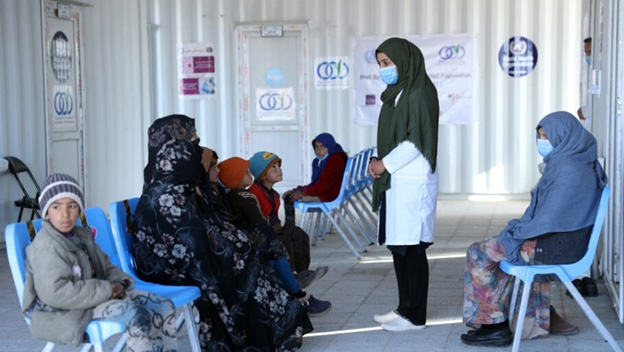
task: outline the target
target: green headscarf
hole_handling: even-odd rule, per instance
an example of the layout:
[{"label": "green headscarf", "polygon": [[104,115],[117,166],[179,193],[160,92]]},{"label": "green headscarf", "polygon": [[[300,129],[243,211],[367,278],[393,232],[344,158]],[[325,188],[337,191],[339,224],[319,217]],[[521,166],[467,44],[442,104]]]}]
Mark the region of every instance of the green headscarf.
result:
[{"label": "green headscarf", "polygon": [[[397,67],[398,79],[396,84],[387,86],[386,90],[381,94],[382,106],[378,122],[377,141],[378,157],[381,159],[391,152],[398,144],[406,140],[412,142],[429,162],[433,173],[436,168],[439,114],[439,105],[437,91],[426,72],[424,58],[419,48],[412,43],[402,38],[390,38],[385,41],[377,48],[376,53],[382,52],[387,55]],[[391,188],[391,176],[386,170],[373,184],[373,210],[377,210],[383,192]],[[400,92],[402,93],[395,108],[395,99]]]}]

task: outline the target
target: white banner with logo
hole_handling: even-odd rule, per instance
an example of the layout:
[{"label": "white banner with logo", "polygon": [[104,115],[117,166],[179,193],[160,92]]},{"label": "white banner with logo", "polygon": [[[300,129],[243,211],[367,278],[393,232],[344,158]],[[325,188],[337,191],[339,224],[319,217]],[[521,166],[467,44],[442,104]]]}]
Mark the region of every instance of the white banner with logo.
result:
[{"label": "white banner with logo", "polygon": [[[472,124],[476,86],[477,59],[476,54],[476,41],[473,35],[463,34],[461,35],[410,36],[404,37],[420,48],[425,59],[427,73],[437,89],[440,107],[440,124]],[[353,74],[355,79],[355,119],[356,123],[371,125],[377,124],[381,104],[380,96],[387,86],[379,79],[379,67],[376,61],[375,50],[387,37],[364,37],[355,39],[354,52]]]},{"label": "white banner with logo", "polygon": [[348,89],[351,71],[351,64],[348,57],[323,57],[314,59],[315,75],[315,89]]},{"label": "white banner with logo", "polygon": [[296,102],[294,96],[294,89],[291,87],[287,88],[256,89],[256,114],[259,120],[291,120],[295,118],[296,108]]}]

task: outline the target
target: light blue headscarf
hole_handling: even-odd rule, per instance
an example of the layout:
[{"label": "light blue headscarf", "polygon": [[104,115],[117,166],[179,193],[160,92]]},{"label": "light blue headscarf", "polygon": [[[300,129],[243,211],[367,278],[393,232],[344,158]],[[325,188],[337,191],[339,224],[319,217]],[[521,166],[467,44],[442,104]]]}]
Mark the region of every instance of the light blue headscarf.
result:
[{"label": "light blue headscarf", "polygon": [[[607,178],[597,159],[597,144],[595,138],[585,130],[578,120],[568,112],[560,111],[545,116],[535,129],[543,128],[548,139],[554,148],[544,159],[546,167],[540,180],[532,191],[530,204],[521,218],[512,220],[499,236],[499,240],[504,246],[507,258],[513,262],[520,262],[519,249],[524,241],[547,233],[566,232],[582,229],[593,224],[601,192],[607,182]],[[540,135],[536,130],[536,140]]]}]

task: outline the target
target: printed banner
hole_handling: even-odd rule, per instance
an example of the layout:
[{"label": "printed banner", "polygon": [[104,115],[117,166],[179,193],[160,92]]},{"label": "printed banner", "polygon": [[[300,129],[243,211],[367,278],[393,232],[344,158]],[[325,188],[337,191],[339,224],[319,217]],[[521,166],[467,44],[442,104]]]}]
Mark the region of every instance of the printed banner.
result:
[{"label": "printed banner", "polygon": [[[471,124],[474,107],[474,95],[476,91],[476,50],[475,37],[469,34],[460,35],[412,36],[404,37],[420,48],[424,56],[427,73],[437,90],[440,107],[440,124]],[[375,50],[387,37],[364,37],[355,39],[354,52],[355,104],[355,123],[371,125],[377,124],[381,104],[380,96],[387,86],[379,79],[379,68],[375,55]]]},{"label": "printed banner", "polygon": [[256,114],[259,120],[292,120],[295,118],[296,108],[296,103],[294,95],[294,89],[290,87],[288,88],[260,89],[256,89]]},{"label": "printed banner", "polygon": [[181,43],[178,49],[178,66],[179,96],[185,98],[202,98],[214,96],[216,92],[215,83],[215,63],[214,50],[212,44],[200,43]]},{"label": "printed banner", "polygon": [[351,69],[351,64],[348,57],[326,57],[315,59],[314,63],[315,71],[315,89],[349,89],[349,84]]}]

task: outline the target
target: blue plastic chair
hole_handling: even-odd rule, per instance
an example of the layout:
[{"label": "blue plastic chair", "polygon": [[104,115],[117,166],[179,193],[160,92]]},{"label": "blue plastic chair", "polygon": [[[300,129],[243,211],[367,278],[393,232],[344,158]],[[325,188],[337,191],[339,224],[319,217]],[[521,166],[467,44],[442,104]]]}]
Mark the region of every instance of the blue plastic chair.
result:
[{"label": "blue plastic chair", "polygon": [[533,282],[536,275],[551,274],[556,274],[565,285],[568,290],[595,327],[601,334],[606,341],[610,344],[614,351],[622,351],[606,328],[585,300],[572,283],[574,279],[587,271],[593,262],[596,250],[598,244],[608,205],[608,202],[611,191],[609,187],[605,187],[602,192],[587,251],[583,257],[578,261],[570,264],[548,265],[517,265],[513,264],[508,261],[501,261],[500,268],[506,273],[516,277],[509,312],[509,323],[512,324],[513,314],[515,308],[517,293],[522,280],[524,284],[515,332],[512,351],[517,352],[519,349],[522,333],[522,329],[526,313],[530,291]]},{"label": "blue plastic chair", "polygon": [[[363,253],[367,252],[366,248],[360,242],[342,214],[337,211],[342,204],[346,193],[346,186],[349,180],[350,173],[354,159],[351,156],[347,161],[339,195],[333,201],[325,202],[305,202],[297,201],[294,203],[294,207],[302,212],[301,227],[304,228],[307,214],[319,209],[325,217],[329,220],[339,233],[341,237],[358,260],[361,259],[361,255],[360,255],[339,225],[339,223],[332,217],[336,213],[337,218],[344,226],[347,230],[352,238],[360,248]],[[318,230],[313,235],[312,244],[315,244],[318,236]]]},{"label": "blue plastic chair", "polygon": [[[104,244],[97,243],[102,247],[108,248],[111,252],[116,248],[116,257],[118,258],[121,269],[135,280],[135,286],[139,289],[159,294],[172,300],[176,308],[182,307],[184,320],[179,322],[179,326],[184,321],[186,322],[187,332],[193,352],[200,352],[201,350],[198,333],[193,313],[192,302],[201,297],[201,292],[199,288],[194,286],[183,286],[165,285],[143,281],[138,276],[134,267],[133,256],[131,251],[132,245],[132,236],[128,231],[128,215],[134,211],[138,203],[138,198],[130,199],[111,203],[109,208],[110,218],[110,223],[112,230],[112,235],[107,235],[108,243]],[[93,225],[92,220],[87,212],[87,219],[92,227]]]},{"label": "blue plastic chair", "polygon": [[[5,230],[7,255],[20,306],[23,310],[23,296],[25,277],[25,249],[31,242],[31,235],[33,239],[36,233],[33,222],[27,223],[13,223],[8,225]],[[89,343],[85,343],[82,351],[89,351],[93,345],[95,351],[102,352],[102,343],[112,336],[121,333],[125,332],[125,325],[120,323],[114,322],[91,321],[86,328],[86,332],[89,337]],[[54,347],[54,343],[48,342],[42,351],[51,351]],[[118,343],[116,350],[120,349],[123,345],[124,339]],[[39,228],[42,220],[34,220]],[[25,317],[26,323],[30,325],[30,320]]]}]

